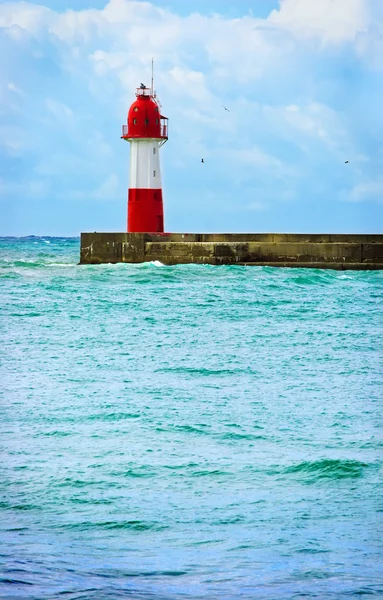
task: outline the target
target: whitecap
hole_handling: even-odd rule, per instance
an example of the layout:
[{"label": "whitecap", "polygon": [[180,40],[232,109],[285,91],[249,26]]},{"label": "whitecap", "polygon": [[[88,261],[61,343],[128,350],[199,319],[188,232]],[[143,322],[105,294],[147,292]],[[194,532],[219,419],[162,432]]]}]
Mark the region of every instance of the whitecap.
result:
[{"label": "whitecap", "polygon": [[68,267],[77,266],[77,263],[64,263],[56,262],[52,262],[47,264],[49,265],[47,266],[55,266]]}]

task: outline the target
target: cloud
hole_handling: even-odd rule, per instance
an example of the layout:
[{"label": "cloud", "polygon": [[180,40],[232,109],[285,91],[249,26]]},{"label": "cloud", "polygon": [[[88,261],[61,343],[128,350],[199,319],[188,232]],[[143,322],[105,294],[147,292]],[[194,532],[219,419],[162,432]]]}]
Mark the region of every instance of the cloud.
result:
[{"label": "cloud", "polygon": [[54,116],[57,121],[62,123],[64,120],[67,124],[73,122],[74,114],[73,110],[64,104],[55,100],[51,98],[47,98],[45,101],[45,105],[49,112]]},{"label": "cloud", "polygon": [[1,6],[0,17],[0,26],[10,29],[14,26],[16,26],[33,34],[37,34],[41,32],[43,27],[52,23],[55,18],[55,13],[41,5],[39,5],[27,2],[17,2],[13,3],[5,3]]},{"label": "cloud", "polygon": [[262,211],[266,209],[266,207],[263,203],[255,201],[245,206],[249,210]]},{"label": "cloud", "polygon": [[378,203],[383,204],[383,177],[378,177],[380,178],[364,181],[359,183],[352,188],[351,191],[344,193],[344,199],[353,202],[360,202],[368,200],[376,200]]},{"label": "cloud", "polygon": [[27,195],[30,199],[35,199],[39,198],[46,193],[48,189],[47,182],[41,179],[31,180],[27,182],[7,181],[0,179],[0,200],[4,201],[8,203],[10,198],[14,196]]},{"label": "cloud", "polygon": [[268,19],[269,22],[288,31],[301,38],[311,38],[319,40],[324,44],[339,44],[356,41],[358,34],[366,31],[370,21],[369,4],[364,0],[282,0],[279,10],[273,10]]},{"label": "cloud", "polygon": [[103,200],[107,200],[114,199],[116,192],[118,188],[119,182],[118,176],[114,173],[112,173],[103,181],[99,187],[95,189],[92,196],[96,199]]},{"label": "cloud", "polygon": [[254,146],[250,148],[228,151],[227,156],[230,162],[244,167],[245,169],[249,167],[262,169],[263,173],[273,174],[273,177],[280,178],[292,174],[292,173],[288,166],[276,157],[269,154]]},{"label": "cloud", "polygon": [[8,82],[8,86],[7,84],[8,89],[15,93],[19,95],[22,95],[22,91],[12,82]]}]

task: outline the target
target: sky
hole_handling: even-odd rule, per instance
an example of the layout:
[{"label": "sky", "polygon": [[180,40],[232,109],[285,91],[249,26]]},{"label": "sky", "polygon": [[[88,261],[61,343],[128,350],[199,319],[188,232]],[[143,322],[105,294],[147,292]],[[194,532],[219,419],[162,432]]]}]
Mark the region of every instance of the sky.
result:
[{"label": "sky", "polygon": [[2,2],[0,8],[0,235],[21,236],[28,235],[77,236],[82,231],[126,231],[129,144],[119,137],[137,86],[142,82],[150,85],[152,56],[154,60],[155,87],[164,113],[169,119],[169,141],[160,149],[166,231],[193,232],[242,232],[381,233],[383,212],[383,0],[151,0],[39,0],[35,2]]}]

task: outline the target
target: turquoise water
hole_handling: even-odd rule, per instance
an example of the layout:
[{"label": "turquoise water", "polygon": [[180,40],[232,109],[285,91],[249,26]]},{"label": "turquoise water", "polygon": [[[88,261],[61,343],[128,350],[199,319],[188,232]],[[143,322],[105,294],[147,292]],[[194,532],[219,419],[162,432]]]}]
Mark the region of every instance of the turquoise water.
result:
[{"label": "turquoise water", "polygon": [[1,372],[1,565],[0,596],[5,599],[233,599],[271,599],[383,597],[382,562],[382,495],[380,489],[382,466],[382,272],[344,272],[257,267],[163,266],[159,264],[78,266],[79,241],[75,239],[33,238],[1,241],[0,256],[2,323]]}]

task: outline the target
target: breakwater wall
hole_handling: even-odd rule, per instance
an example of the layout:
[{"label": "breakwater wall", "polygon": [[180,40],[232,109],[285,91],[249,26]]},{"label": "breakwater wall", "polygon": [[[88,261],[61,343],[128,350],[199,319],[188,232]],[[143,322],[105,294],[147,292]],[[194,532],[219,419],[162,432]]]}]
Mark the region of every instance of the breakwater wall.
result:
[{"label": "breakwater wall", "polygon": [[290,267],[299,267],[366,270],[371,269],[383,269],[383,234],[284,234],[270,233],[234,234],[230,233],[224,234],[168,233],[161,234],[143,233],[81,233],[81,247],[80,264],[125,263],[138,263],[156,260],[168,265],[193,263],[218,265],[227,264]]}]

